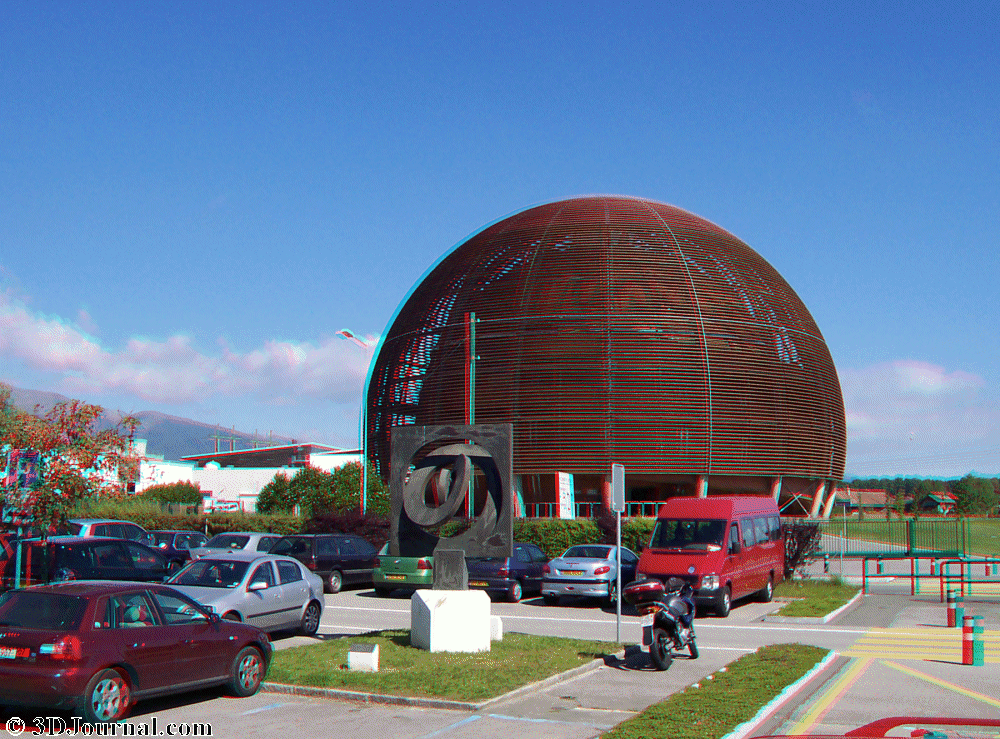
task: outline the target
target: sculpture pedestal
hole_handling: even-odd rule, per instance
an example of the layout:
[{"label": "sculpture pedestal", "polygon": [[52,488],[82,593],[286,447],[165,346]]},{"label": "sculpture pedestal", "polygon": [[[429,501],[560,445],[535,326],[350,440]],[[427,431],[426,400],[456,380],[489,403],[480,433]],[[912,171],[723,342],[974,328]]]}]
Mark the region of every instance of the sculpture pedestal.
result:
[{"label": "sculpture pedestal", "polygon": [[411,645],[433,652],[474,652],[489,651],[491,632],[490,599],[484,591],[454,590],[417,590],[411,598]]}]

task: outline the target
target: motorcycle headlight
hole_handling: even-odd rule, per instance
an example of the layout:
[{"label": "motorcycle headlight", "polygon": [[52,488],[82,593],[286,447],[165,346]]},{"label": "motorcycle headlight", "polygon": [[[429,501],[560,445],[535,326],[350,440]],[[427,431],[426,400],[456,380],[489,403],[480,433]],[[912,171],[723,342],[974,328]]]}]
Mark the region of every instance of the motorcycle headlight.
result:
[{"label": "motorcycle headlight", "polygon": [[719,588],[719,577],[715,574],[707,574],[702,577],[701,584],[701,589],[713,590]]}]

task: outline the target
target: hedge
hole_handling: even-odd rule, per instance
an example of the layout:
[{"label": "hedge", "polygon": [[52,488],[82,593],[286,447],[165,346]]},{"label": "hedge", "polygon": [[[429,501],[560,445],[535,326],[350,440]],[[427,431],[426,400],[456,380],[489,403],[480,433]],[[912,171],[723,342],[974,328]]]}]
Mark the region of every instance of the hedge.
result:
[{"label": "hedge", "polygon": [[[266,514],[234,512],[204,514],[191,507],[185,509],[189,512],[170,512],[167,506],[139,498],[119,498],[81,504],[71,513],[70,518],[104,518],[130,520],[149,530],[196,530],[206,532],[209,536],[230,531],[257,531],[283,534],[304,533],[354,533],[364,537],[380,548],[388,538],[389,522],[383,518],[346,513],[342,514],[332,513],[308,519],[290,514]],[[537,544],[550,558],[559,555],[570,546],[591,543],[615,544],[615,519],[612,514],[598,519],[555,519],[515,518],[513,525],[514,540]],[[622,518],[622,545],[635,550],[647,543],[655,520],[650,518]],[[442,535],[454,535],[468,526],[468,521],[450,521],[442,529]],[[184,506],[169,506],[175,510]]]}]

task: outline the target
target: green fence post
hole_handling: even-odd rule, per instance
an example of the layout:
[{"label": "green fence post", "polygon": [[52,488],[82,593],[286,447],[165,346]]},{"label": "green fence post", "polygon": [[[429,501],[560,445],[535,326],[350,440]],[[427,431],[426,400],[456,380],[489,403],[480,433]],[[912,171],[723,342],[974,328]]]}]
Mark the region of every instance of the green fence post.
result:
[{"label": "green fence post", "polygon": [[906,522],[907,538],[907,545],[908,547],[907,554],[911,556],[913,555],[915,548],[915,536],[914,523],[912,519],[908,519]]},{"label": "green fence post", "polygon": [[984,627],[984,616],[974,616],[972,652],[972,665],[977,666],[983,666],[985,662]]}]

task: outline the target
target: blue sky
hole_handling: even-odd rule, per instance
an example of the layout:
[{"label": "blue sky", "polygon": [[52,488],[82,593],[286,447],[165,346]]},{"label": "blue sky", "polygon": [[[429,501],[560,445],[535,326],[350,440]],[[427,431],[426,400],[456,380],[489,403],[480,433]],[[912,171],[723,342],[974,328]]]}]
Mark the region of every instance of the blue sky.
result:
[{"label": "blue sky", "polygon": [[0,9],[0,376],[16,386],[55,391],[127,411],[154,409],[212,423],[347,445],[356,444],[360,391],[370,351],[335,334],[347,327],[374,343],[414,282],[441,255],[488,222],[534,204],[587,193],[628,194],[674,204],[711,220],[748,243],[777,268],[804,300],[827,339],[843,385],[849,421],[848,474],[862,475],[999,473],[1000,467],[1000,385],[996,241],[1000,226],[1000,17],[992,3],[506,3],[63,3],[6,1]]}]

